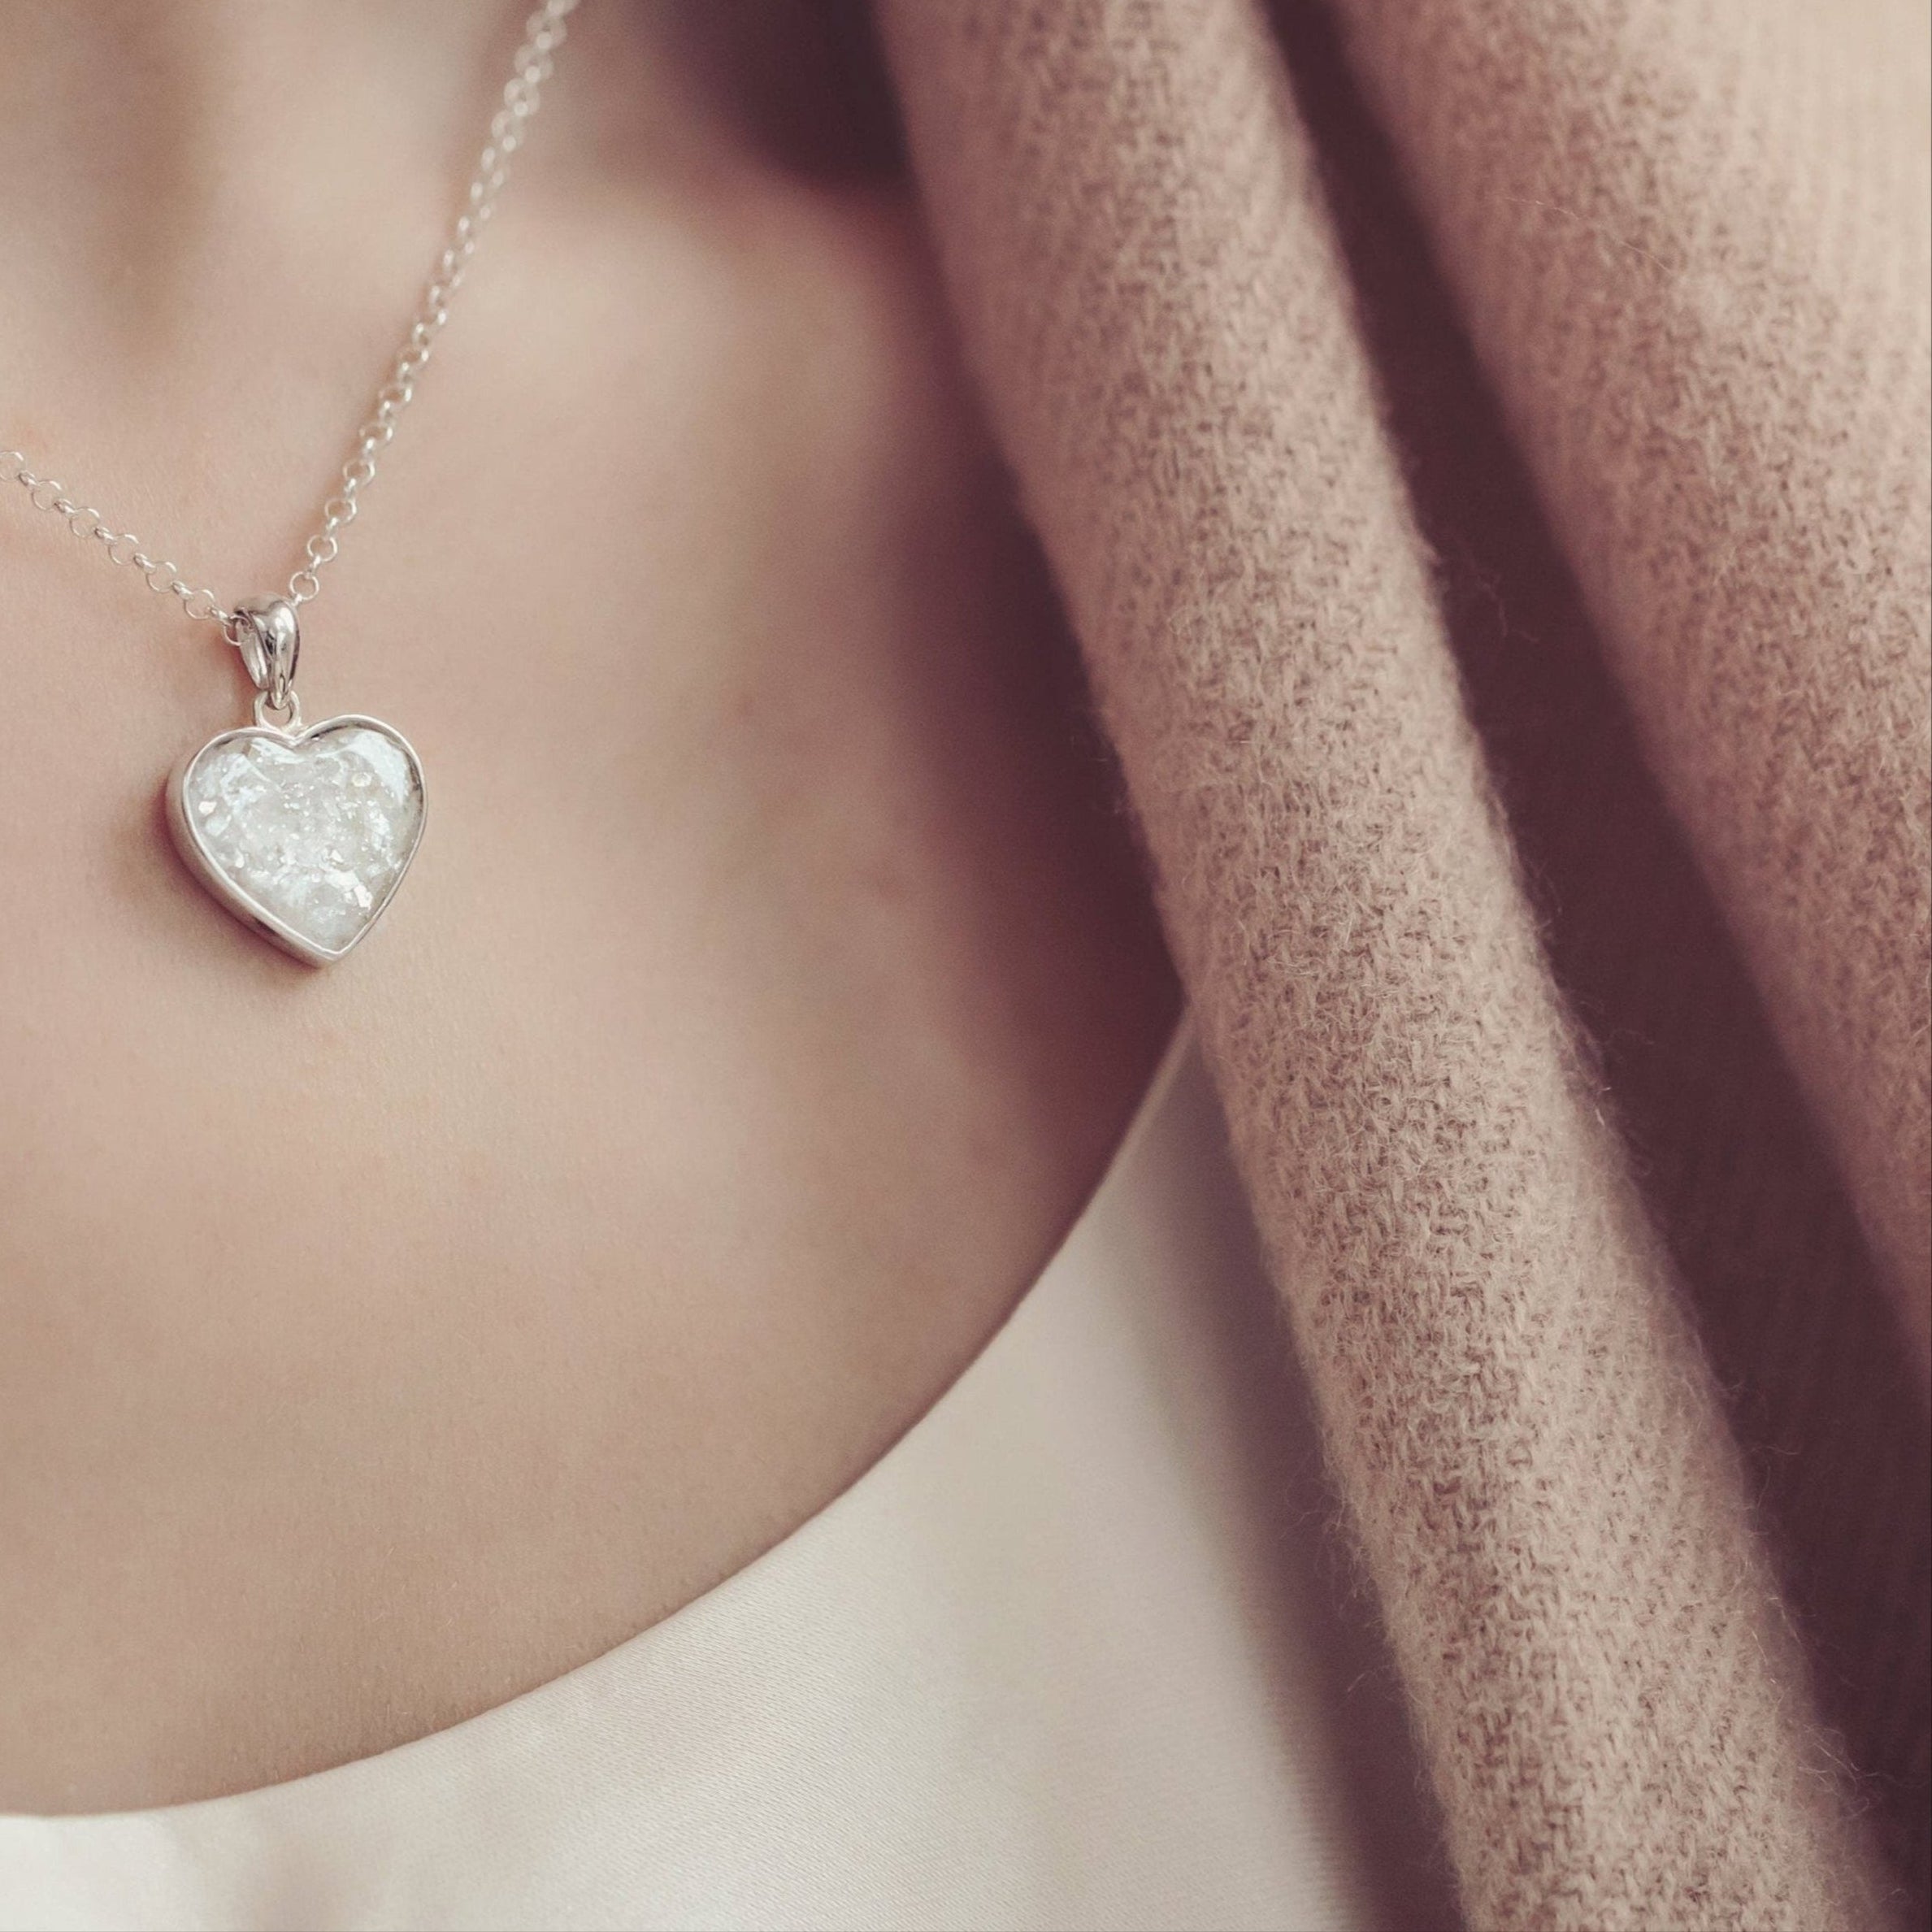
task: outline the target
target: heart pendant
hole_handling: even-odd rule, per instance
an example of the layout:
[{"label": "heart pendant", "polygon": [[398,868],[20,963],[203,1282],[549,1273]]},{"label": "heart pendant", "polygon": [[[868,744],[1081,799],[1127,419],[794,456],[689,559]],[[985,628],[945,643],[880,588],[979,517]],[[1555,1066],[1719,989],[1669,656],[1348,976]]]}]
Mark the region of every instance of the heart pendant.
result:
[{"label": "heart pendant", "polygon": [[420,761],[402,735],[372,717],[345,715],[288,731],[261,723],[221,733],[182,762],[170,778],[167,795],[170,824],[184,859],[220,903],[269,940],[307,963],[320,966],[341,959],[364,936],[393,896],[419,844],[427,805]]}]

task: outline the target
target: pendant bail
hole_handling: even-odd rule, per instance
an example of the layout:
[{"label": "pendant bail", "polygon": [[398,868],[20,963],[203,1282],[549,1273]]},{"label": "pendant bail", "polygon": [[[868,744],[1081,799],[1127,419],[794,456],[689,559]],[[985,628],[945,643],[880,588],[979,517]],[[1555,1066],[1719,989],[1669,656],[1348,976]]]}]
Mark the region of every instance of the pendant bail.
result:
[{"label": "pendant bail", "polygon": [[240,652],[249,675],[269,709],[280,712],[292,711],[294,702],[293,688],[299,655],[300,637],[296,608],[286,599],[278,598],[237,607],[232,640]]}]

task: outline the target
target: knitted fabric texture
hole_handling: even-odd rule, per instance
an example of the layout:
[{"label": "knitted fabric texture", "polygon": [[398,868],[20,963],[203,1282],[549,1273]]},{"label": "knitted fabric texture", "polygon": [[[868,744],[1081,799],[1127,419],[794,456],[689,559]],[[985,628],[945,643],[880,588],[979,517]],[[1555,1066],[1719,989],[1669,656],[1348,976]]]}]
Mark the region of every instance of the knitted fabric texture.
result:
[{"label": "knitted fabric texture", "polygon": [[1749,956],[1783,1040],[1834,1139],[1876,1249],[1887,1266],[1921,1377],[1932,1362],[1932,1065],[1925,1049],[1932,970],[1932,465],[1926,454],[1932,384],[1920,8],[1794,8],[1746,0],[1541,6],[1531,33],[1516,0],[1339,0],[1354,45],[1438,238],[1441,257],[1593,605],[1662,777]]},{"label": "knitted fabric texture", "polygon": [[[1350,1514],[1409,1696],[1470,1919],[1497,1927],[1830,1926],[1883,1924],[1896,1899],[1852,1817],[1711,1375],[1631,1177],[1609,1094],[1564,1009],[1467,706],[1306,137],[1265,25],[1239,0],[965,0],[937,9],[902,0],[883,16],[920,175],[966,344],[1090,661]],[[1684,706],[1729,732],[1702,790],[1670,761],[1697,762],[1695,731],[1657,758],[1754,957],[1770,957],[1787,927],[1811,949],[1766,992],[1843,1149],[1848,1178],[1911,1307],[1902,1174],[1924,1157],[1909,948],[1925,923],[1907,862],[1924,851],[1925,814],[1882,795],[1925,774],[1912,692],[1914,498],[1901,472],[1854,521],[1866,551],[1807,525],[1775,605],[1787,626],[1768,655],[1719,621],[1730,574],[1805,518],[1780,506],[1802,449],[1736,501],[1702,475],[1703,539],[1622,476],[1616,531],[1651,530],[1663,560],[1584,579],[1614,623],[1655,745]],[[1452,24],[1508,39],[1500,7],[1361,10],[1360,38],[1425,96],[1454,52]],[[1798,848],[1811,915],[1773,891],[1780,818],[1740,831],[1730,814],[1824,774],[1824,804]],[[1892,597],[1860,645],[1826,649],[1827,602],[1863,568]],[[1830,1096],[1864,1070],[1901,1131],[1878,1148]],[[1568,417],[1550,493],[1609,460]],[[1621,398],[1600,375],[1586,402],[1609,423],[1652,426],[1657,397]],[[1860,868],[1860,918],[1822,936],[1799,928]],[[1496,297],[1498,332],[1558,310],[1512,287]],[[1716,448],[1675,418],[1691,480]],[[1548,323],[1559,414],[1567,341]],[[1630,78],[1587,63],[1578,89]],[[1834,687],[1846,678],[1876,692],[1862,711]],[[1831,772],[1860,775],[1837,812]],[[1848,457],[1834,488],[1869,485]],[[1699,315],[1742,315],[1707,291]]]}]

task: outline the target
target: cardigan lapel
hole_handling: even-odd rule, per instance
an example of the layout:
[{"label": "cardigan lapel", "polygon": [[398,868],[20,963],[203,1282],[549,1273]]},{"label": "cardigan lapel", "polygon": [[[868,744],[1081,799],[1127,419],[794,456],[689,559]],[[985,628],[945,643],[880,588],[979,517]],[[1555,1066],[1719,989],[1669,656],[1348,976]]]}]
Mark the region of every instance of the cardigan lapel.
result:
[{"label": "cardigan lapel", "polygon": [[1470,1918],[1497,1926],[1860,1925],[1880,1922],[1878,1878],[1849,1817],[1704,1364],[1548,966],[1461,690],[1305,139],[1265,28],[1240,0],[899,2],[883,14],[917,165],[968,350],[1079,632],[1127,779],[1348,1509],[1404,1678]]}]

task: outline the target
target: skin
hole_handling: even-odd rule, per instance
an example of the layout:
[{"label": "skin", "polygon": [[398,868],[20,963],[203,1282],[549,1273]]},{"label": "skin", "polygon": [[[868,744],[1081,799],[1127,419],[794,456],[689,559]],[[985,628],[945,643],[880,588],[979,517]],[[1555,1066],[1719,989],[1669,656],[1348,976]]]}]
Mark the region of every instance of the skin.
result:
[{"label": "skin", "polygon": [[[305,710],[371,710],[412,736],[432,788],[426,844],[385,923],[349,962],[317,975],[263,947],[189,884],[165,840],[158,789],[180,753],[244,716],[246,688],[228,648],[19,501],[0,501],[0,1809],[92,1812],[244,1790],[371,1753],[498,1704],[643,1630],[767,1549],[860,1474],[944,1391],[1033,1281],[1100,1176],[1173,1026],[1177,1004],[1141,879],[1046,588],[966,395],[905,185],[813,141],[718,79],[758,71],[691,11],[587,10],[419,397],[305,626]],[[477,141],[516,24],[495,5],[6,3],[0,5],[0,433],[231,599],[280,584],[400,332]]]}]

